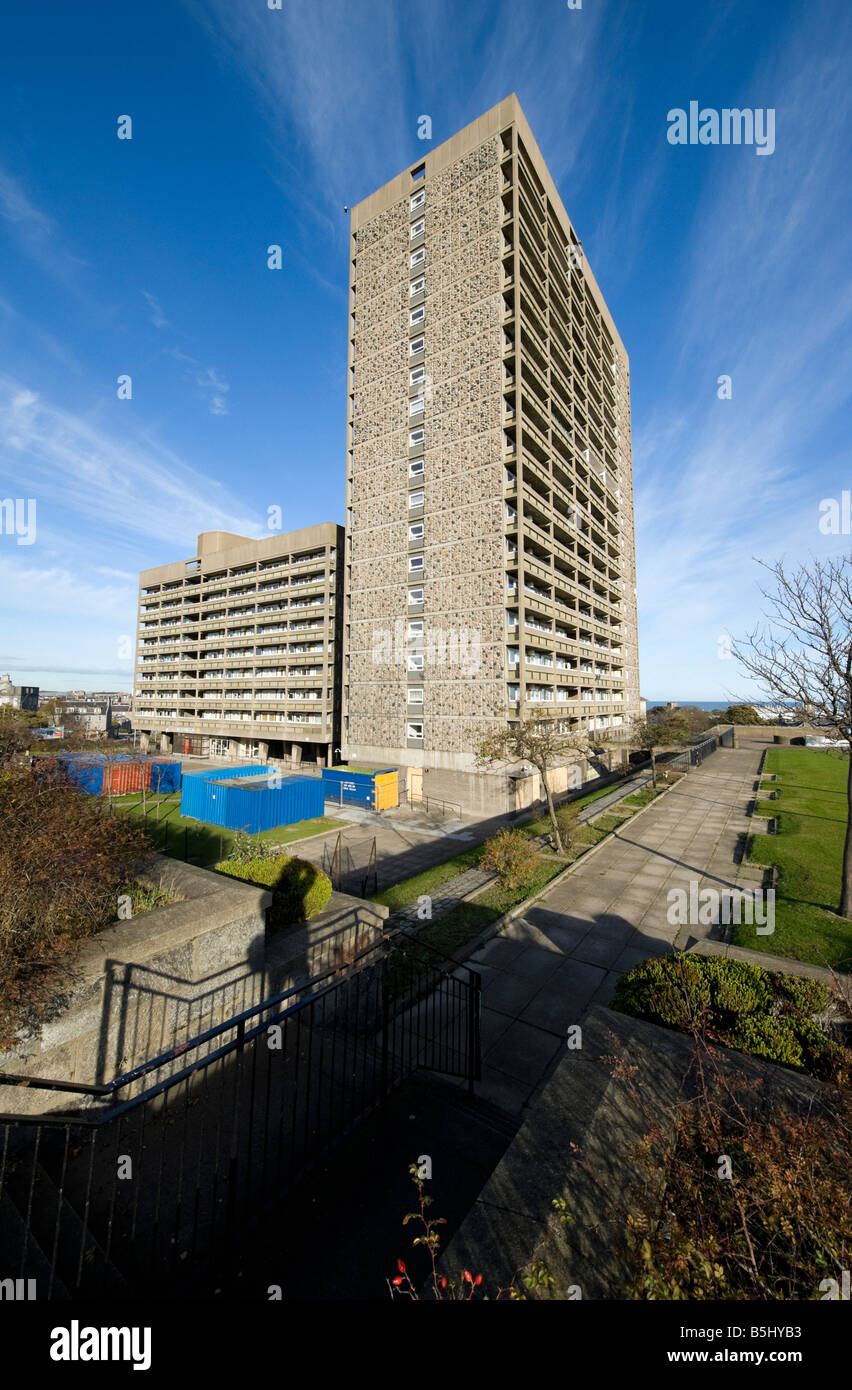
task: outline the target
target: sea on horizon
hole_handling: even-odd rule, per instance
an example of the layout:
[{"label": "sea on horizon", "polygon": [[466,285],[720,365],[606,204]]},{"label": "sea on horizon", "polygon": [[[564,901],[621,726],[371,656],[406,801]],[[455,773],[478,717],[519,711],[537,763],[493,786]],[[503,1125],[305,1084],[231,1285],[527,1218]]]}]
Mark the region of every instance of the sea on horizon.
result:
[{"label": "sea on horizon", "polygon": [[[648,708],[656,707],[671,703],[684,707],[688,706],[708,711],[717,709],[724,710],[731,704],[741,702],[724,699],[712,701],[707,701],[684,699],[680,699],[672,701],[666,700],[650,700],[646,702]],[[773,708],[787,704],[793,707],[793,702],[778,701],[774,702],[746,701],[742,703],[754,704],[757,709],[771,704]]]}]

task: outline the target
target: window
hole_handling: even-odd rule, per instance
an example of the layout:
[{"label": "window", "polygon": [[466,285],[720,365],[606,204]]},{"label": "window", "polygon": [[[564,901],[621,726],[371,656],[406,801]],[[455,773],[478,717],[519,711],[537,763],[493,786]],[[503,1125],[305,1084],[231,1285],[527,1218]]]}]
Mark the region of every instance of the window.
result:
[{"label": "window", "polygon": [[409,686],[408,691],[408,705],[422,705],[424,701],[424,687]]},{"label": "window", "polygon": [[421,445],[425,442],[425,430],[422,427],[409,431],[409,447],[412,448]]},{"label": "window", "polygon": [[425,322],[425,306],[422,305],[411,311],[409,316],[410,326],[415,326]]},{"label": "window", "polygon": [[422,394],[410,400],[409,405],[409,415],[412,416],[423,413],[425,406],[425,398]]},{"label": "window", "polygon": [[410,283],[410,297],[414,297],[418,294],[425,291],[425,277],[421,276]]},{"label": "window", "polygon": [[411,653],[407,659],[407,670],[414,672],[422,672],[424,668],[424,657],[422,653]]},{"label": "window", "polygon": [[422,218],[411,224],[410,231],[410,239],[412,240],[425,231],[425,219]]},{"label": "window", "polygon": [[425,263],[426,255],[425,247],[420,247],[410,255],[410,268],[413,269]]},{"label": "window", "polygon": [[409,555],[409,572],[416,572],[424,570],[424,557],[421,553],[420,555]]},{"label": "window", "polygon": [[416,181],[425,177],[426,167],[425,162],[424,162],[412,169],[412,179]]},{"label": "window", "polygon": [[410,202],[410,211],[414,212],[424,205],[425,201],[425,190],[421,190],[411,197]]},{"label": "window", "polygon": [[414,478],[423,476],[425,471],[425,462],[423,458],[418,458],[410,461],[409,466],[409,476]]},{"label": "window", "polygon": [[422,587],[408,589],[408,602],[409,606],[415,606],[423,603],[424,595],[424,591]]},{"label": "window", "polygon": [[409,722],[407,726],[407,736],[409,740],[414,741],[422,742],[423,738],[423,726],[422,722]]},{"label": "window", "polygon": [[409,525],[409,541],[415,541],[423,539],[425,532],[424,522],[417,522]]},{"label": "window", "polygon": [[410,345],[410,355],[416,355],[425,350],[425,335],[421,335],[411,340]]},{"label": "window", "polygon": [[425,379],[425,366],[422,364],[410,370],[410,385],[414,386]]},{"label": "window", "polygon": [[410,509],[424,506],[425,495],[423,490],[416,490],[409,493],[408,505]]}]

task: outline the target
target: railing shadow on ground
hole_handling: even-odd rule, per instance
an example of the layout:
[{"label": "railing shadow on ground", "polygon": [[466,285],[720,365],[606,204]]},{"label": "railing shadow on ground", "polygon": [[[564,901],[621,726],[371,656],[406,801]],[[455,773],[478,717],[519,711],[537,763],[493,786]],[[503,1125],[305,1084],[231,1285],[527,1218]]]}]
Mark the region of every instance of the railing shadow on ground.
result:
[{"label": "railing shadow on ground", "polygon": [[0,1087],[20,1085],[69,1097],[77,1109],[34,1116],[0,1115],[0,1227],[4,1273],[39,1271],[47,1297],[147,1294],[153,1296],[207,1295],[227,1278],[235,1248],[312,1165],[418,1068],[474,1082],[479,1076],[480,975],[397,932],[365,948],[343,970],[339,966],[218,1022],[107,1083],[91,1085],[0,1075]]}]

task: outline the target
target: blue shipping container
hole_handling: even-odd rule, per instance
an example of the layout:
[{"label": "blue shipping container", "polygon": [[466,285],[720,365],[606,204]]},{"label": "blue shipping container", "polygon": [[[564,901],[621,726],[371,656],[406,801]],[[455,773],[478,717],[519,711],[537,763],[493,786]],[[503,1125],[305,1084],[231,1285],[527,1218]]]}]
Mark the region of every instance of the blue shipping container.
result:
[{"label": "blue shipping container", "polygon": [[[181,796],[181,814],[230,829],[253,833],[324,815],[324,796],[322,782],[317,778],[285,777],[278,786],[268,784],[269,769],[264,766],[247,768],[212,770],[184,775]],[[254,785],[244,784],[256,777]]]},{"label": "blue shipping container", "polygon": [[[82,790],[90,794],[99,796],[103,793],[105,768],[108,763],[141,763],[150,761],[136,754],[110,754],[108,759],[102,752],[61,753],[58,758],[71,780]],[[179,761],[163,760],[151,760],[151,776],[150,791],[155,794],[165,794],[179,790],[181,782],[181,765]]]},{"label": "blue shipping container", "polygon": [[394,771],[390,768],[378,769],[376,773],[355,772],[348,769],[323,768],[322,781],[327,799],[338,803],[358,805],[370,809],[376,809],[375,777],[381,773]]},{"label": "blue shipping container", "polygon": [[83,791],[99,797],[102,793],[105,761],[103,755],[93,754],[85,754],[76,756],[67,755],[58,759],[70,779]]},{"label": "blue shipping container", "polygon": [[178,791],[181,785],[181,765],[179,761],[166,761],[152,760],[151,791],[156,794],[165,794]]}]

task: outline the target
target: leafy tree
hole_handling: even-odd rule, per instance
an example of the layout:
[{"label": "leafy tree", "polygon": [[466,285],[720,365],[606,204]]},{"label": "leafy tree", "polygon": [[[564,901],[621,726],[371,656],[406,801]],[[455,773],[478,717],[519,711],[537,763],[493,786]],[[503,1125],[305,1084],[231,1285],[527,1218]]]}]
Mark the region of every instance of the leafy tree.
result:
[{"label": "leafy tree", "polygon": [[755,726],[760,725],[764,722],[752,705],[740,703],[730,705],[725,711],[722,717],[723,722],[739,725]]},{"label": "leafy tree", "polygon": [[550,774],[553,769],[574,762],[592,751],[588,737],[583,731],[561,733],[554,723],[537,719],[527,718],[507,726],[479,733],[474,740],[477,764],[481,767],[502,763],[508,765],[529,762],[536,769],[541,779],[556,846],[559,853],[563,853],[563,845],[557,820],[550,782]]}]

